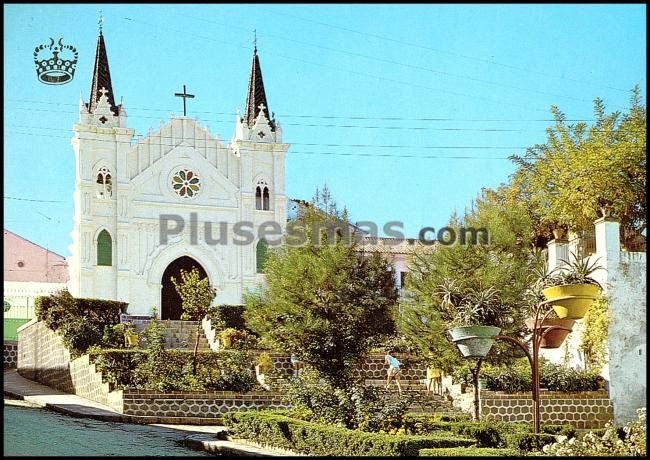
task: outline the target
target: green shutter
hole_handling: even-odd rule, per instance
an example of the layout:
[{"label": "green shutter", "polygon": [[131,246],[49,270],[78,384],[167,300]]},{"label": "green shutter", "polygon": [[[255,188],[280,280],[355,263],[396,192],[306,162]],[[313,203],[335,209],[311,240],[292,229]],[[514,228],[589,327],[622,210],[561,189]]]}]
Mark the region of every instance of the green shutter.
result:
[{"label": "green shutter", "polygon": [[106,266],[112,266],[112,240],[110,234],[106,230],[102,230],[98,236],[97,245],[97,265]]},{"label": "green shutter", "polygon": [[256,254],[257,266],[257,273],[264,273],[264,267],[267,257],[268,245],[266,241],[262,239],[257,244]]}]

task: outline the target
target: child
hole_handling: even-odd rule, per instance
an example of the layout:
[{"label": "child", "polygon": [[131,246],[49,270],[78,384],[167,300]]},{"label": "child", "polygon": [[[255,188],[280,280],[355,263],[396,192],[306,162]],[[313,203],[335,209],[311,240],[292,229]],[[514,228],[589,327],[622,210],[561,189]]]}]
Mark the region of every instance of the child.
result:
[{"label": "child", "polygon": [[399,373],[401,372],[400,366],[401,364],[396,358],[391,355],[392,350],[388,350],[385,356],[385,363],[389,365],[387,376],[386,389],[389,389],[390,382],[393,377],[397,385],[399,394],[401,395],[401,387],[399,379],[400,379]]}]

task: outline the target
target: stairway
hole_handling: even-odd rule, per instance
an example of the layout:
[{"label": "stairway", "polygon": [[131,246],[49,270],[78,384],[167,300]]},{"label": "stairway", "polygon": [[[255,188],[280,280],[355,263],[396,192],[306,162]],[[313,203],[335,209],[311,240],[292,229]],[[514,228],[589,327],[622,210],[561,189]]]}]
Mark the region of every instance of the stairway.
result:
[{"label": "stairway", "polygon": [[[457,413],[458,411],[446,396],[435,394],[427,394],[424,380],[416,379],[407,379],[401,378],[400,383],[403,394],[411,394],[419,399],[410,406],[409,412],[414,413],[442,413],[446,414]],[[366,386],[379,387],[387,398],[393,399],[399,396],[397,386],[392,380],[388,390],[384,390],[386,383],[386,379],[365,379]]]},{"label": "stairway", "polygon": [[[198,321],[163,320],[161,322],[165,327],[166,349],[193,350],[195,345],[197,325]],[[199,330],[199,351],[204,350],[211,350],[202,327]],[[137,332],[141,333],[144,328],[149,321],[142,321],[135,323]]]},{"label": "stairway", "polygon": [[[166,345],[168,349],[176,349],[193,350],[195,345],[198,321],[164,320],[162,322],[165,326],[165,331]],[[199,350],[211,350],[202,327],[199,330]]]}]

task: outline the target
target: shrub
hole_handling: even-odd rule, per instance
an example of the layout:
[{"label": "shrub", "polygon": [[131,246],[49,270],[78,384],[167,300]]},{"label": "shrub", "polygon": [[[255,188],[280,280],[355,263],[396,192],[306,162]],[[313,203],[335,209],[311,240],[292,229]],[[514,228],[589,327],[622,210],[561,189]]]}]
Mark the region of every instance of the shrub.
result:
[{"label": "shrub", "polygon": [[251,331],[247,329],[243,314],[245,309],[244,305],[220,305],[211,308],[208,312],[207,317],[211,322],[214,329],[218,331],[221,331],[227,328],[232,328],[238,330],[246,330],[251,333]]},{"label": "shrub", "polygon": [[609,424],[601,435],[592,431],[586,434],[581,439],[561,437],[558,442],[546,446],[542,449],[546,455],[559,456],[647,456],[646,445],[647,430],[646,421],[646,408],[637,409],[638,419],[632,422],[628,422],[624,427],[617,427]]},{"label": "shrub", "polygon": [[383,391],[373,387],[368,387],[361,385],[353,385],[345,389],[337,388],[323,378],[319,378],[317,373],[313,370],[303,372],[302,376],[292,380],[286,389],[286,400],[295,408],[309,411],[312,415],[311,420],[329,424],[344,426],[353,429],[359,429],[371,432],[396,430],[402,426],[404,417],[413,401],[411,397],[404,395],[395,399],[387,398]]},{"label": "shrub", "polygon": [[353,430],[294,419],[271,411],[247,411],[245,412],[231,412],[224,415],[224,420],[233,436],[252,440],[262,444],[282,448],[309,455],[346,456],[416,456],[421,449],[430,448],[470,446],[475,442],[471,439],[466,439],[443,433],[427,436],[391,435]]},{"label": "shrub", "polygon": [[518,456],[520,455],[518,451],[514,449],[469,447],[455,447],[453,448],[446,448],[422,449],[418,452],[420,457],[435,456],[456,457],[469,456],[473,457],[494,456]]},{"label": "shrub", "polygon": [[[569,392],[594,391],[600,389],[602,378],[596,372],[574,369],[542,361],[540,368],[540,386],[551,391],[564,391]],[[531,371],[527,359],[519,359],[507,367],[486,365],[482,368],[480,376],[486,381],[486,389],[492,391],[518,392],[519,391],[531,391]],[[464,374],[455,377],[461,381],[465,381]]]},{"label": "shrub", "polygon": [[[505,444],[504,436],[514,427],[519,429],[518,425],[509,424],[494,422],[477,422],[464,420],[459,422],[442,421],[440,416],[424,414],[407,414],[404,418],[404,422],[403,426],[407,434],[424,434],[433,433],[441,431],[449,431],[457,435],[469,437],[476,439],[477,447],[499,447]],[[520,427],[526,431],[527,427]]]},{"label": "shrub", "polygon": [[506,447],[510,448],[514,448],[524,452],[540,452],[545,445],[554,443],[557,439],[554,435],[542,433],[538,434],[530,433],[514,433],[512,434],[506,435]]},{"label": "shrub", "polygon": [[80,317],[74,317],[70,316],[62,323],[59,330],[62,336],[63,343],[70,352],[72,356],[76,357],[82,354],[91,346],[101,342],[102,334],[97,325]]},{"label": "shrub", "polygon": [[105,381],[110,383],[115,388],[123,388],[134,387],[142,389],[152,389],[162,391],[201,391],[205,390],[247,392],[255,387],[256,381],[250,369],[251,355],[242,351],[200,352],[197,357],[197,373],[194,377],[191,372],[191,362],[192,352],[183,350],[161,350],[163,351],[128,349],[103,349],[95,348],[90,350],[90,359],[102,373]]},{"label": "shrub", "polygon": [[119,316],[121,312],[125,312],[128,304],[124,302],[84,298],[74,298],[67,290],[63,290],[46,297],[38,297],[35,302],[36,306],[35,311],[38,320],[42,320],[50,329],[60,332],[64,343],[73,354],[79,354],[85,352],[88,347],[101,343],[106,326],[112,326],[119,323]]},{"label": "shrub", "polygon": [[543,433],[557,435],[561,435],[566,436],[569,438],[576,437],[577,431],[575,427],[569,424],[556,425],[552,424],[548,424],[544,425],[541,425],[540,428]]}]

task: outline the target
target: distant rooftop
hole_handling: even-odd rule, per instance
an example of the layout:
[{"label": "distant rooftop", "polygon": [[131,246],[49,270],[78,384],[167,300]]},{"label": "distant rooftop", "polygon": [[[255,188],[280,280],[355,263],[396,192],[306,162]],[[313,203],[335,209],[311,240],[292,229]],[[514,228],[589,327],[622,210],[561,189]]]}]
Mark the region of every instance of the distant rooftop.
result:
[{"label": "distant rooftop", "polygon": [[65,283],[69,278],[67,262],[64,257],[22,237],[4,228],[4,281],[38,282]]}]

